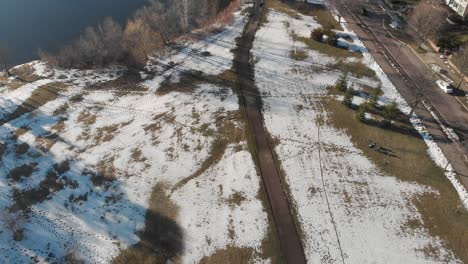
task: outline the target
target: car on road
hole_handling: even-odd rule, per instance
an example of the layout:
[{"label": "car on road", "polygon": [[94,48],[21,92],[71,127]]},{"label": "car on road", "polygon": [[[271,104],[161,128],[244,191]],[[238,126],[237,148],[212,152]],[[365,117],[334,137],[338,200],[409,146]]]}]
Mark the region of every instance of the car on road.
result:
[{"label": "car on road", "polygon": [[445,81],[441,80],[437,80],[436,83],[440,89],[444,91],[445,93],[449,94],[453,93],[453,89],[451,85]]},{"label": "car on road", "polygon": [[392,28],[395,29],[402,29],[402,27],[400,23],[398,21],[394,20],[388,25]]},{"label": "car on road", "polygon": [[437,73],[439,74],[446,75],[447,75],[448,71],[447,73],[447,70],[443,69],[443,68],[436,64],[430,64],[431,69]]}]

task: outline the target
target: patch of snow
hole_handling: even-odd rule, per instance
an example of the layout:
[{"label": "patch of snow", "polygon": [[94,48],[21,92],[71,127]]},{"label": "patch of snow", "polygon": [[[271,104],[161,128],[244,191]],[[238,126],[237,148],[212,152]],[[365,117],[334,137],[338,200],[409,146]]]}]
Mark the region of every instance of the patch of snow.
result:
[{"label": "patch of snow", "polygon": [[[438,263],[442,261],[457,261],[452,253],[444,247],[442,240],[429,234],[427,230],[421,228],[407,232],[401,228],[407,220],[423,221],[412,201],[417,194],[427,194],[438,195],[436,191],[418,184],[400,181],[383,173],[358,149],[353,145],[349,136],[342,131],[320,121],[328,118],[323,109],[321,98],[327,94],[326,84],[331,85],[339,78],[340,72],[330,72],[318,71],[310,65],[334,59],[319,54],[311,61],[299,62],[287,59],[288,53],[296,44],[288,37],[290,29],[281,26],[284,21],[293,21],[291,25],[301,23],[300,20],[275,11],[269,11],[268,23],[257,32],[253,54],[258,61],[255,65],[256,84],[259,88],[262,96],[264,118],[266,126],[271,135],[280,142],[275,149],[281,162],[302,230],[306,256],[309,263],[331,263],[342,262],[342,257],[346,263],[365,263],[371,260],[384,260],[390,263]],[[386,96],[398,95],[395,91],[391,91],[391,84],[385,76],[378,73]],[[423,254],[423,249],[429,246],[437,248],[439,253],[437,257],[430,257]],[[282,57],[281,63],[277,63],[278,57]],[[364,54],[365,60],[369,60],[368,55]],[[363,101],[355,96],[355,100]],[[299,66],[301,71],[296,70]]]}]

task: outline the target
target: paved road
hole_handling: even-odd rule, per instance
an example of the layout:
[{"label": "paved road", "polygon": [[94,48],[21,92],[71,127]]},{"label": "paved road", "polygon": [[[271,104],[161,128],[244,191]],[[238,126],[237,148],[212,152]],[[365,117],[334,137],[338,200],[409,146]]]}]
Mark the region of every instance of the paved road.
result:
[{"label": "paved road", "polygon": [[280,244],[281,253],[284,263],[301,264],[306,263],[304,251],[285,190],[288,186],[283,186],[282,178],[276,161],[275,160],[272,147],[269,141],[263,121],[263,116],[261,112],[261,99],[257,88],[254,83],[253,70],[250,64],[250,53],[260,21],[263,9],[257,4],[254,10],[254,14],[250,19],[244,30],[243,36],[238,44],[237,57],[235,64],[237,71],[240,84],[241,104],[245,109],[250,132],[253,138],[256,150],[256,155],[264,185],[266,190],[270,205]]},{"label": "paved road", "polygon": [[[416,99],[418,88],[425,88],[424,93],[427,105],[432,106],[444,124],[452,128],[461,139],[461,143],[449,140],[437,122],[423,104],[419,104],[416,113],[421,119],[458,174],[461,181],[468,189],[468,170],[466,154],[468,149],[462,145],[468,141],[468,114],[455,98],[442,92],[434,83],[427,84],[424,80],[427,76],[427,66],[408,48],[388,34],[383,25],[383,19],[387,15],[375,1],[361,0],[343,0],[345,7],[342,12],[350,27],[360,38],[378,63],[408,103],[412,104]],[[365,17],[360,15],[359,11],[363,5],[369,10],[369,15]],[[391,64],[397,61],[401,67],[396,68]]]}]

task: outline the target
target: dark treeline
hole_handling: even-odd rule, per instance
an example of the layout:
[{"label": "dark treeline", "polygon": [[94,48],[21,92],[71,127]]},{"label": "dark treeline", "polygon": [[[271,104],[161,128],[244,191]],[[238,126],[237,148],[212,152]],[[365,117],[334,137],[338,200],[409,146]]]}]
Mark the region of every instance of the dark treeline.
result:
[{"label": "dark treeline", "polygon": [[138,10],[125,26],[120,25],[110,18],[105,19],[102,23],[95,27],[88,27],[79,38],[70,44],[64,47],[56,54],[48,54],[40,51],[40,58],[59,67],[69,68],[73,67],[82,68],[102,67],[111,64],[121,63],[135,67],[143,67],[146,63],[148,56],[153,52],[170,44],[172,39],[187,33],[208,23],[231,4],[236,4],[237,0],[149,0],[149,4]]}]

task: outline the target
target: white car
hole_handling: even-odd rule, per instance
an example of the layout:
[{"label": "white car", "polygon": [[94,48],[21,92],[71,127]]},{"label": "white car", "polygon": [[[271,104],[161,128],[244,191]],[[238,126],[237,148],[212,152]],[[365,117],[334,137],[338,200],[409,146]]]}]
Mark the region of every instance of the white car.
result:
[{"label": "white car", "polygon": [[451,85],[448,83],[442,80],[438,80],[437,82],[436,80],[436,83],[440,89],[444,91],[445,93],[449,94],[453,93],[453,89]]}]

